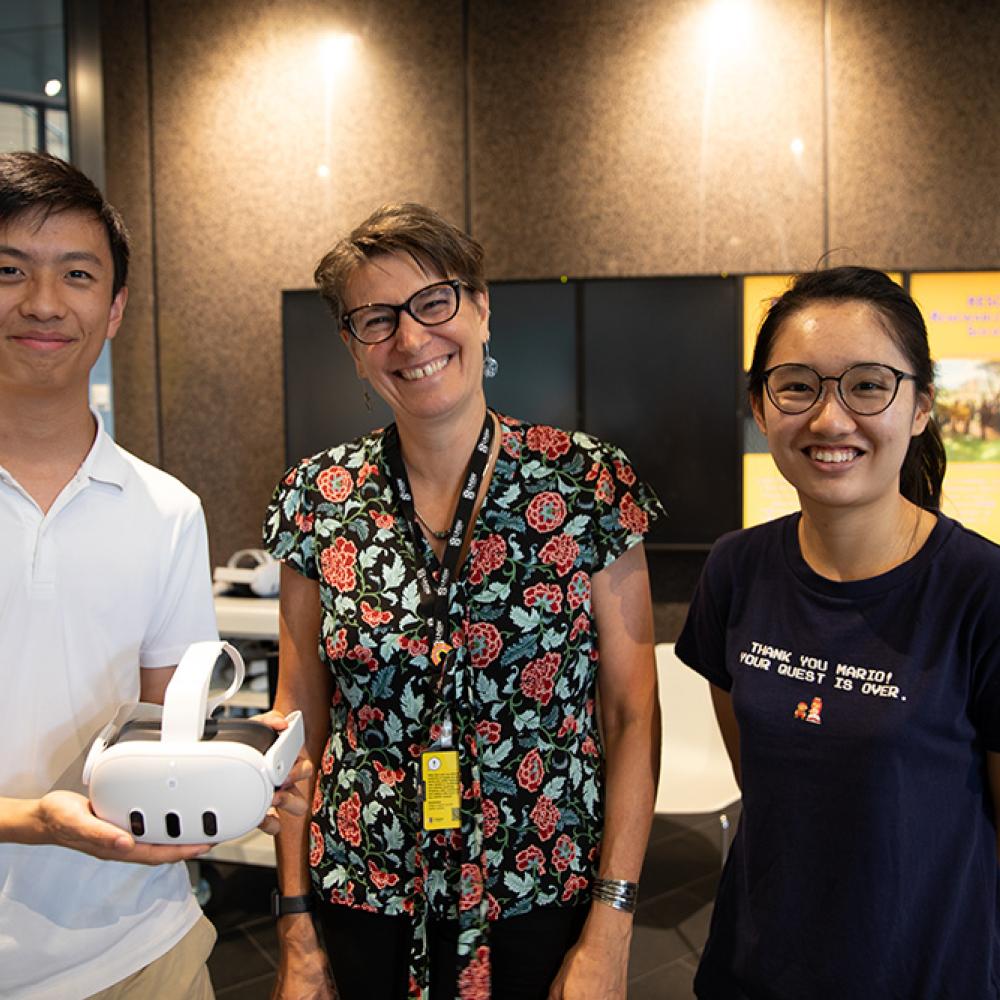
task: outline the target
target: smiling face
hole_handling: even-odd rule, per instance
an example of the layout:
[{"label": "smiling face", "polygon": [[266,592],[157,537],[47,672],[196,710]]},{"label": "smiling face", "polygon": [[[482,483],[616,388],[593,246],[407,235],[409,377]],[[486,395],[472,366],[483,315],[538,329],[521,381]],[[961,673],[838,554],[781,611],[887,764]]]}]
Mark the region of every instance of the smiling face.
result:
[{"label": "smiling face", "polygon": [[[912,381],[904,380],[893,403],[880,414],[862,417],[846,409],[832,382],[825,382],[822,398],[804,413],[791,415],[780,412],[765,395],[752,401],[755,419],[767,438],[772,456],[784,477],[797,489],[804,509],[814,505],[831,508],[860,507],[899,501],[899,473],[912,437],[921,433],[927,425],[932,401],[928,394],[917,391]],[[884,326],[878,311],[860,301],[817,301],[792,314],[778,329],[767,363],[768,369],[781,364],[808,364],[823,376],[837,376],[853,364],[876,361],[909,373],[911,366]]]},{"label": "smiling face", "polygon": [[[459,311],[451,321],[431,327],[423,326],[405,311],[400,314],[398,328],[391,338],[375,345],[360,344],[343,329],[341,335],[353,355],[359,377],[367,379],[392,410],[397,421],[454,419],[477,414],[480,421],[484,404],[482,384],[483,345],[488,339],[488,297],[462,287]],[[362,264],[352,276],[347,286],[346,311],[371,303],[399,305],[426,286],[451,276],[425,272],[409,255],[383,255]]]},{"label": "smiling face", "polygon": [[0,392],[71,392],[86,395],[90,371],[106,340],[114,336],[120,324],[127,296],[125,287],[112,296],[114,270],[106,229],[97,218],[80,211],[67,210],[49,215],[43,222],[34,214],[0,225]]}]

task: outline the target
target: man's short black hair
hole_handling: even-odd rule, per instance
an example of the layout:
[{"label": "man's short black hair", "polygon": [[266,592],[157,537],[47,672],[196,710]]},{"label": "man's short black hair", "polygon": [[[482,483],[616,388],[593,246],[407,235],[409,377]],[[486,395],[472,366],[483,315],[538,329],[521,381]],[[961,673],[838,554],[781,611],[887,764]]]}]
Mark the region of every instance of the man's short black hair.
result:
[{"label": "man's short black hair", "polygon": [[20,151],[0,155],[0,226],[37,213],[42,222],[51,214],[69,210],[90,213],[105,226],[114,269],[113,296],[127,283],[130,248],[129,234],[118,211],[108,203],[96,185],[74,166],[47,153]]}]

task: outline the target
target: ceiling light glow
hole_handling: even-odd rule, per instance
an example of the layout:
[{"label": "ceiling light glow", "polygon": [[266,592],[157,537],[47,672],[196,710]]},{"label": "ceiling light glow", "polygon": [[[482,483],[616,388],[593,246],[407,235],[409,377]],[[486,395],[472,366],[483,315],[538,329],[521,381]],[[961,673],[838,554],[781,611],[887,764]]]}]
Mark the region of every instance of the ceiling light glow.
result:
[{"label": "ceiling light glow", "polygon": [[321,62],[326,69],[342,67],[353,55],[356,42],[355,36],[347,33],[330,34],[319,41],[319,46]]},{"label": "ceiling light glow", "polygon": [[705,38],[710,50],[719,53],[729,53],[746,47],[751,35],[753,24],[751,0],[716,0],[707,11],[705,22]]},{"label": "ceiling light glow", "polygon": [[44,86],[44,91],[47,96],[54,97],[58,95],[62,90],[62,82],[59,80],[54,78],[47,81]]}]

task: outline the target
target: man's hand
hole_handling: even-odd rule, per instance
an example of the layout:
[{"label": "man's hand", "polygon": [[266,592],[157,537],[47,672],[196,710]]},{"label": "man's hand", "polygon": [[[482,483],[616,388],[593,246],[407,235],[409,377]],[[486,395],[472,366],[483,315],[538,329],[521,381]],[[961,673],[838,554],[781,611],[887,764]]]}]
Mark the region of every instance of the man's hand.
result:
[{"label": "man's hand", "polygon": [[158,845],[139,843],[127,832],[95,816],[86,797],[74,792],[61,790],[48,793],[39,800],[25,800],[24,807],[29,810],[34,830],[29,842],[55,845],[78,851],[101,859],[155,865],[196,858],[207,851],[211,845]]},{"label": "man's hand", "polygon": [[[313,776],[313,766],[302,747],[299,752],[295,762],[282,786],[276,790],[271,806],[259,826],[261,830],[273,836],[278,833],[280,826],[280,810],[291,815],[304,816],[308,814],[310,804],[306,799],[297,783]],[[252,717],[252,721],[268,726],[276,732],[280,732],[286,729],[288,724],[284,715],[277,711],[272,710]]]}]

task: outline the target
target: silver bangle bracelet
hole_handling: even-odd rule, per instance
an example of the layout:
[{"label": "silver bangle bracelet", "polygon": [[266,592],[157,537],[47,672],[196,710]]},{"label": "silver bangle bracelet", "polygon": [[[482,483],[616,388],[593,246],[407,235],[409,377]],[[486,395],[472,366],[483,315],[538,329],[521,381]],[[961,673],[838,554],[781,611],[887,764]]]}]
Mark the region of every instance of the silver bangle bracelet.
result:
[{"label": "silver bangle bracelet", "polygon": [[624,880],[597,879],[592,882],[592,899],[617,910],[629,913],[634,913],[637,906],[638,887],[636,883]]}]

